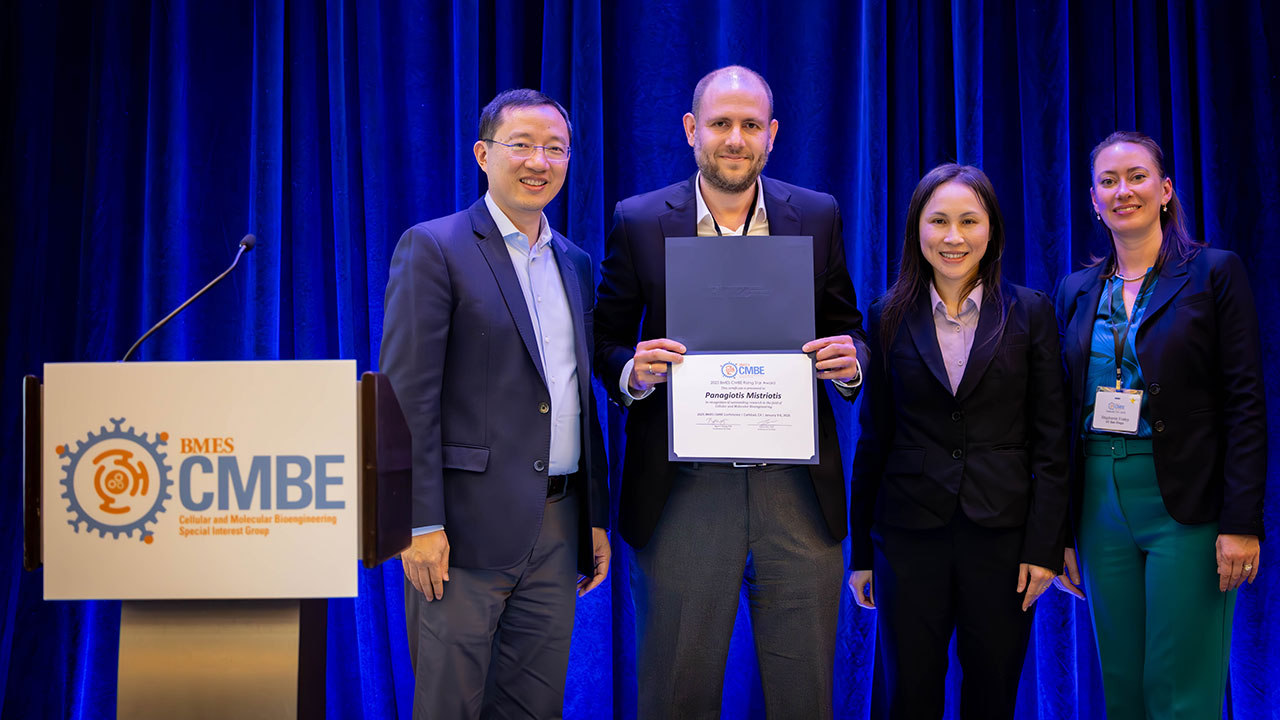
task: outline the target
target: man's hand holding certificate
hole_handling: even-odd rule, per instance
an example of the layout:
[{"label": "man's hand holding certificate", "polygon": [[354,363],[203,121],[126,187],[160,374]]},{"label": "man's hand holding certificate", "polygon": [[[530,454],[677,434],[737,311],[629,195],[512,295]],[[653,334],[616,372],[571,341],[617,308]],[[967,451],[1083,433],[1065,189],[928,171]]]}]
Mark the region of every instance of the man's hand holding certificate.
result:
[{"label": "man's hand holding certificate", "polygon": [[684,345],[666,338],[643,341],[636,346],[636,353],[633,358],[631,371],[627,386],[636,396],[646,394],[654,385],[667,381],[671,365],[681,363],[686,349]]},{"label": "man's hand holding certificate", "polygon": [[814,353],[815,367],[818,379],[828,379],[844,383],[852,383],[859,375],[856,347],[850,335],[841,335],[812,340],[801,347],[804,353]]}]

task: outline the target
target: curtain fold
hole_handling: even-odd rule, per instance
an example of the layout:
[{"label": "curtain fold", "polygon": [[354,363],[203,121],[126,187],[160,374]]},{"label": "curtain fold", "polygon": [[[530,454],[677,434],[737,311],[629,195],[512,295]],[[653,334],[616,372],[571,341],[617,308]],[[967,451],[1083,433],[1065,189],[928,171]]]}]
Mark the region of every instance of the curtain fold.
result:
[{"label": "curtain fold", "polygon": [[[575,134],[568,182],[546,213],[554,225],[599,260],[617,200],[690,177],[696,166],[680,125],[698,78],[715,67],[738,62],[760,71],[772,84],[780,129],[767,174],[834,194],[841,206],[849,268],[864,310],[895,276],[908,197],[923,172],[943,161],[981,164],[995,184],[1010,235],[1004,262],[1008,280],[1052,293],[1059,279],[1106,246],[1088,202],[1088,150],[1114,129],[1140,129],[1159,140],[1196,235],[1245,257],[1262,321],[1264,359],[1278,356],[1280,250],[1270,230],[1280,225],[1280,51],[1274,38],[1280,5],[1253,0],[1051,0],[1039,3],[886,0],[734,3],[544,1],[540,3],[327,0],[238,2],[114,0],[89,5],[47,1],[0,4],[0,292],[0,314],[5,320],[0,446],[11,481],[0,484],[0,718],[114,718],[119,602],[43,602],[41,574],[21,570],[19,378],[48,362],[117,360],[140,333],[228,265],[243,234],[256,233],[259,245],[226,281],[143,346],[143,360],[350,358],[361,371],[377,369],[390,252],[406,227],[470,206],[486,189],[473,156],[480,110],[497,91],[516,86],[540,87],[569,108]],[[329,602],[327,704],[329,717],[407,718],[412,700],[400,565],[396,560],[359,574],[359,597]],[[565,713],[570,718],[635,717],[635,643],[627,548],[617,537],[611,579],[578,604]],[[1104,710],[1088,608],[1058,592],[1040,600],[1019,698],[1019,718],[1098,718]],[[1231,660],[1229,717],[1267,718],[1280,703],[1280,570],[1268,564],[1276,543],[1266,540],[1258,583],[1240,592]],[[874,613],[857,608],[846,591],[842,599],[834,702],[838,718],[864,718],[878,708]],[[745,601],[735,629],[724,695],[725,717],[763,718],[763,705]],[[614,477],[621,466],[621,414],[601,401]],[[1280,448],[1280,369],[1268,364],[1271,448]],[[848,465],[858,433],[855,413],[838,402],[841,445]],[[1275,531],[1277,454],[1273,449],[1266,522]],[[953,661],[947,690],[954,701],[960,677]]]}]

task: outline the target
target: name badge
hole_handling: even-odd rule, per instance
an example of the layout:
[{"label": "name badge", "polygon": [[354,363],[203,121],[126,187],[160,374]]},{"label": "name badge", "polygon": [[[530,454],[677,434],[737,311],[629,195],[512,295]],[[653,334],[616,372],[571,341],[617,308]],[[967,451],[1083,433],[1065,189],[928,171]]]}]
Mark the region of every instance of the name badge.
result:
[{"label": "name badge", "polygon": [[1092,426],[1092,430],[1128,434],[1136,434],[1139,426],[1141,403],[1143,391],[1135,389],[1117,389],[1106,386],[1099,386],[1096,393]]}]

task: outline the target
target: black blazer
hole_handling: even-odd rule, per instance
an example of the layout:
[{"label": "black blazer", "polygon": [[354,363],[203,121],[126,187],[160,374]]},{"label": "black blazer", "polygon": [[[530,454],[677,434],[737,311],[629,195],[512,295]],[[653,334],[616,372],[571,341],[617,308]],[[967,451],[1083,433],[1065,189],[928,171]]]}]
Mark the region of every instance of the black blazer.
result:
[{"label": "black blazer", "polygon": [[[482,198],[467,210],[411,227],[399,240],[391,262],[379,367],[389,377],[410,427],[413,449],[413,525],[444,524],[450,543],[450,560],[456,567],[506,569],[526,559],[540,532],[546,500],[551,420],[550,397],[524,296],[504,241]],[[609,501],[605,455],[590,375],[592,347],[592,263],[589,255],[553,232],[554,255],[572,313],[581,420],[581,449],[575,481],[580,491],[578,568],[590,577],[593,559],[590,527],[608,527]]]},{"label": "black blazer", "polygon": [[[622,403],[619,385],[622,369],[633,356],[637,341],[667,337],[665,298],[665,238],[696,235],[695,176],[689,180],[621,201],[617,206],[604,258],[595,314],[596,373],[615,402]],[[762,177],[766,211],[771,234],[813,237],[816,331],[819,337],[849,334],[858,348],[858,359],[866,358],[865,335],[845,261],[838,206],[832,196]],[[619,530],[630,545],[639,548],[648,543],[671,488],[671,468],[668,459],[667,403],[666,385],[661,383],[649,397],[631,404],[626,416],[626,441],[619,512]],[[819,392],[819,465],[810,466],[810,474],[832,537],[841,540],[847,533],[844,474],[832,408],[826,392]]]},{"label": "black blazer", "polygon": [[[1229,251],[1205,248],[1186,264],[1169,263],[1163,268],[1136,335],[1135,349],[1147,387],[1157,480],[1167,511],[1176,521],[1188,524],[1219,521],[1221,533],[1263,535],[1263,504],[1266,476],[1267,430],[1259,336],[1255,305],[1242,259]],[[1061,281],[1055,306],[1062,329],[1062,347],[1070,380],[1073,495],[1078,514],[1083,486],[1083,456],[1080,442],[1083,401],[1095,388],[1085,387],[1092,332],[1103,283],[1101,266],[1075,272]]]},{"label": "black blazer", "polygon": [[1049,568],[1060,568],[1069,495],[1064,385],[1053,309],[1046,294],[1005,283],[1003,327],[995,298],[984,296],[971,352],[956,394],[952,394],[937,338],[928,289],[924,289],[896,332],[885,357],[880,340],[882,298],[872,305],[869,316],[870,356],[863,364],[866,389],[861,414],[861,433],[855,458],[851,510],[853,533],[851,570],[872,569],[872,524],[911,529],[937,528],[948,523],[958,507],[978,525],[995,528],[1025,527],[1021,561]]}]

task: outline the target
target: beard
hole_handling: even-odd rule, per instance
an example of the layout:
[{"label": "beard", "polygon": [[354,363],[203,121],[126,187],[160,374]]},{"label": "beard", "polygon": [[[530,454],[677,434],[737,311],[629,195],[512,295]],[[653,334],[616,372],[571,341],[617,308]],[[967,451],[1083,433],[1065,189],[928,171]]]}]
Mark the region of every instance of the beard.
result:
[{"label": "beard", "polygon": [[703,177],[712,187],[729,194],[739,194],[753,188],[768,159],[768,150],[764,149],[754,159],[747,171],[739,178],[732,178],[722,172],[716,162],[714,155],[706,151],[703,147],[699,145],[695,150],[696,163]]}]

